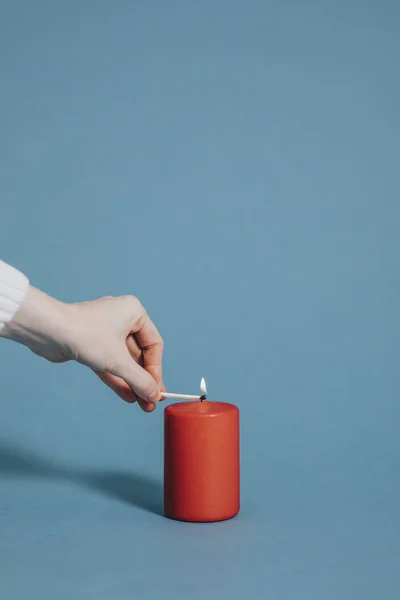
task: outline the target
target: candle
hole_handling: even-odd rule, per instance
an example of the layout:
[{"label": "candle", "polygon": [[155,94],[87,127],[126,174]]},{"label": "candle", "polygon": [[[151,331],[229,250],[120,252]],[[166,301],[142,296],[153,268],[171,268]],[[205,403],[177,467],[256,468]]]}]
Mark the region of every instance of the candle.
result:
[{"label": "candle", "polygon": [[239,410],[233,404],[200,400],[191,402],[181,402],[167,406],[164,413],[165,443],[164,468],[164,502],[165,514],[172,519],[196,522],[220,521],[234,517],[239,511],[240,502],[239,475]]}]

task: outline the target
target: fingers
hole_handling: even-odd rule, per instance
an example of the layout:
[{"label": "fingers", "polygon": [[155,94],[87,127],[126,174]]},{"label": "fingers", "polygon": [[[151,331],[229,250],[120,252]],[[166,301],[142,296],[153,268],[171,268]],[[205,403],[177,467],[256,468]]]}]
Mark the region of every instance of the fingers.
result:
[{"label": "fingers", "polygon": [[[161,399],[161,391],[165,390],[162,380],[162,365],[163,341],[157,329],[148,316],[145,310],[137,298],[130,296],[119,299],[122,309],[118,314],[119,319],[127,324],[125,336],[125,344],[112,348],[108,345],[108,352],[112,357],[112,363],[107,361],[104,366],[93,365],[100,379],[126,401],[131,402],[137,401],[143,410],[150,413],[155,407],[155,403]],[[106,370],[108,374],[97,372]]]},{"label": "fingers", "polygon": [[[142,350],[134,336],[135,335],[129,335],[126,342],[129,352],[132,357],[139,365],[143,367],[143,355]],[[149,406],[153,410],[152,405],[145,401],[140,398],[141,397],[136,396],[139,405],[144,412],[149,412]]]},{"label": "fingers", "polygon": [[153,377],[143,368],[133,360],[127,348],[126,349],[126,355],[124,359],[120,361],[118,368],[115,374],[124,380],[131,388],[136,395],[141,399],[149,403],[154,403],[159,400],[161,396],[159,387]]},{"label": "fingers", "polygon": [[95,371],[96,375],[121,398],[128,403],[133,403],[137,401],[142,410],[146,412],[152,412],[155,408],[155,403],[142,398],[136,391],[140,389],[140,393],[147,397],[151,397],[157,387],[156,383],[151,376],[147,374],[141,366],[143,363],[143,354],[138,342],[133,335],[129,335],[126,341],[126,345],[129,352],[129,356],[124,356],[123,362],[120,359],[119,363],[125,365],[117,370],[119,376],[109,373]]},{"label": "fingers", "polygon": [[134,335],[129,335],[126,340],[126,344],[130,353],[130,354],[135,361],[142,366],[143,366],[143,355],[142,350],[139,345],[139,344]]},{"label": "fingers", "polygon": [[156,327],[147,315],[142,326],[139,330],[135,332],[135,336],[143,353],[143,368],[150,373],[162,391],[166,391],[162,380],[162,364],[163,348],[164,346],[162,338]]},{"label": "fingers", "polygon": [[101,372],[93,371],[99,378],[103,382],[127,403],[133,403],[137,401],[137,397],[128,384],[124,380],[109,373]]},{"label": "fingers", "polygon": [[109,373],[100,372],[94,371],[101,381],[107,385],[111,389],[121,398],[128,403],[133,403],[137,401],[141,408],[146,412],[151,412],[156,408],[154,403],[147,402],[141,399],[134,393],[129,385],[121,378],[116,376]]}]

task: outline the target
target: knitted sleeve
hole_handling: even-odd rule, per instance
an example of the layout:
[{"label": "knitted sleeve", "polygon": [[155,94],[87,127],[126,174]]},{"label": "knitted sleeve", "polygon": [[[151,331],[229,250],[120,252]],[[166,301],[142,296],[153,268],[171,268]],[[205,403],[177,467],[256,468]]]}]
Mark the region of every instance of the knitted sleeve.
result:
[{"label": "knitted sleeve", "polygon": [[29,286],[29,280],[25,275],[16,269],[0,260],[0,336],[4,327],[13,317],[20,307],[27,293]]}]

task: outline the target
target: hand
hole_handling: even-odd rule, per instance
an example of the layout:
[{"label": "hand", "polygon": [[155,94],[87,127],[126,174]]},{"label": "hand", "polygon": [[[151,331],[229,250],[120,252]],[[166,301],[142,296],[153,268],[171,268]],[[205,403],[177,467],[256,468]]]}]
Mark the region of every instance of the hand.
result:
[{"label": "hand", "polygon": [[155,403],[161,399],[161,391],[165,391],[162,380],[162,366],[163,340],[138,299],[132,296],[106,297],[88,302],[72,304],[63,304],[31,286],[21,307],[12,320],[3,330],[2,336],[24,344],[37,354],[53,362],[61,363],[70,360],[74,360],[91,368],[99,377],[104,382],[124,400],[131,403],[137,401],[144,411],[149,412],[155,410]]}]

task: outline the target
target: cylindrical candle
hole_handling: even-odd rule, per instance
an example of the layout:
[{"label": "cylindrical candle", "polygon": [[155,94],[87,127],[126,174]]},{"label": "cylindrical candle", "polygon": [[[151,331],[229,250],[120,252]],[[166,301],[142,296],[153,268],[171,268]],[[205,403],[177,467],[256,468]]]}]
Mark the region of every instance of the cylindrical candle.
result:
[{"label": "cylindrical candle", "polygon": [[240,505],[239,409],[232,404],[220,402],[199,401],[178,403],[167,406],[164,413],[165,452],[164,457],[164,504],[165,514],[172,519],[196,522],[220,521],[234,517],[239,511]]}]

